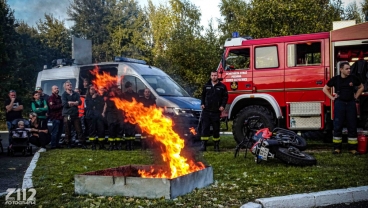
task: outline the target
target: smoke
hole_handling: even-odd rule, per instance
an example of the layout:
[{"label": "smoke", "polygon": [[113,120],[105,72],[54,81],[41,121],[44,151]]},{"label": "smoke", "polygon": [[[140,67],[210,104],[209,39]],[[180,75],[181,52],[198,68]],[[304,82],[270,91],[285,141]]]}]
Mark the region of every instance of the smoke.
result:
[{"label": "smoke", "polygon": [[36,22],[39,22],[40,19],[44,21],[44,14],[52,14],[54,18],[59,20],[63,20],[66,27],[69,28],[73,25],[73,21],[67,21],[68,16],[67,14],[67,10],[70,4],[70,0],[56,0],[58,1],[52,0],[8,0],[7,2],[11,9],[14,10],[14,15],[17,20],[22,21],[26,23],[31,26],[36,26]]}]

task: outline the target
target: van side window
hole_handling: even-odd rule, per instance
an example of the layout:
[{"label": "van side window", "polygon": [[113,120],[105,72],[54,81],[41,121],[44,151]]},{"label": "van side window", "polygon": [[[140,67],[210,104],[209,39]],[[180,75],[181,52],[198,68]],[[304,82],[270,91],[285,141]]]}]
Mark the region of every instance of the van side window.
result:
[{"label": "van side window", "polygon": [[305,66],[315,65],[319,65],[322,63],[321,60],[321,42],[306,42],[308,43],[290,44],[288,45],[287,49],[288,53],[287,60],[288,67]]},{"label": "van side window", "polygon": [[275,68],[279,67],[278,54],[277,50],[277,46],[267,46],[265,47],[259,47],[255,48],[255,68],[259,69],[266,68]]},{"label": "van side window", "polygon": [[229,51],[228,55],[226,59],[226,66],[225,70],[227,71],[232,70],[246,70],[250,68],[250,49],[248,48],[244,49],[234,49],[230,51]]},{"label": "van side window", "polygon": [[143,92],[146,87],[142,81],[138,78],[133,76],[125,75],[121,83],[121,88],[124,93],[126,91],[125,84],[126,83],[129,81],[131,84],[132,82],[133,91],[139,94],[141,92]]}]

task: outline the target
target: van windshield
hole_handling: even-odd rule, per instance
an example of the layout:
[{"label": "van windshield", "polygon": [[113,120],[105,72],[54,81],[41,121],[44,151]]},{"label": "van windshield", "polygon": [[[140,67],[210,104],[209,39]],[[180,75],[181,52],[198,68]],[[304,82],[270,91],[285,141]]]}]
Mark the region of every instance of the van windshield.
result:
[{"label": "van windshield", "polygon": [[166,96],[185,97],[190,97],[189,95],[184,89],[168,76],[150,75],[143,75],[143,77],[149,84],[157,93],[158,95],[162,96]]}]

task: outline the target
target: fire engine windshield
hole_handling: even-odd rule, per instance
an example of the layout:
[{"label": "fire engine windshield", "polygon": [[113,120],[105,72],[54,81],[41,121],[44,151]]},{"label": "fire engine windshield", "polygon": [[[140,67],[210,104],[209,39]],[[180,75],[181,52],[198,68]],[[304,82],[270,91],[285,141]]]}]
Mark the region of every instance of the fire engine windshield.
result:
[{"label": "fire engine windshield", "polygon": [[189,95],[184,89],[168,76],[150,75],[143,75],[143,77],[149,84],[157,93],[158,95],[162,96],[166,96],[185,97],[190,97]]}]

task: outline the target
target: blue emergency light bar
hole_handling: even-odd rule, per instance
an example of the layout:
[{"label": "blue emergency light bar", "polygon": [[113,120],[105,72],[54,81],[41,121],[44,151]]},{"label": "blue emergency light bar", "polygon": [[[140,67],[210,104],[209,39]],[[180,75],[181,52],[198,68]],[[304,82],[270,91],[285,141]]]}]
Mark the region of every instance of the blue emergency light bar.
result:
[{"label": "blue emergency light bar", "polygon": [[135,59],[124,57],[115,57],[114,61],[117,62],[124,62],[137,63],[146,65],[147,63],[146,61],[142,60]]}]

